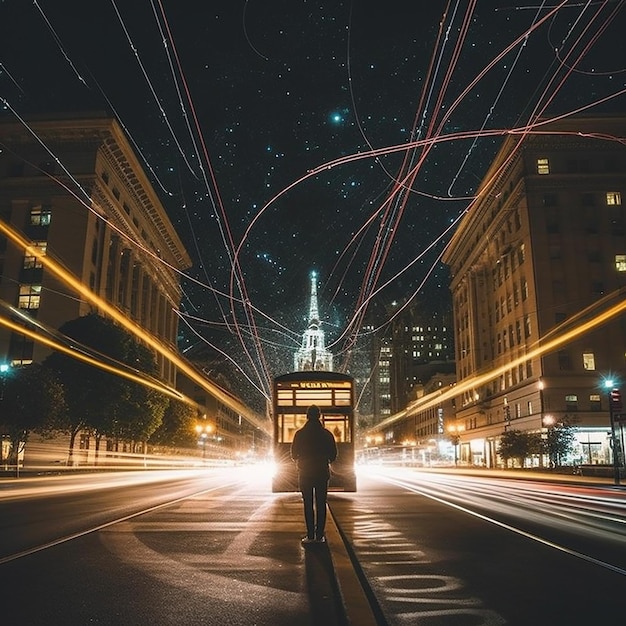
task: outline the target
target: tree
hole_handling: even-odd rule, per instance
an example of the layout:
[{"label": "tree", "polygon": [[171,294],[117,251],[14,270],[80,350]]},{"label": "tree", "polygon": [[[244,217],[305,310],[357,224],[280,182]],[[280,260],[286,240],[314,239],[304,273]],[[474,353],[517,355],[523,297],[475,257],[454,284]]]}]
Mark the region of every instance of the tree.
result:
[{"label": "tree", "polygon": [[539,451],[540,447],[540,438],[538,434],[525,432],[513,429],[505,430],[501,437],[498,451],[501,457],[508,463],[508,459],[517,459],[522,469],[525,465],[525,461],[528,456]]},{"label": "tree", "polygon": [[194,429],[197,418],[197,409],[184,402],[171,398],[169,404],[165,411],[161,425],[156,430],[150,438],[150,444],[178,447],[187,447],[195,445],[197,437]]},{"label": "tree", "polygon": [[[55,352],[46,359],[45,366],[56,373],[64,386],[68,408],[67,417],[62,429],[70,434],[68,464],[72,465],[75,438],[81,430],[90,430],[96,436],[96,455],[102,435],[128,441],[146,441],[159,425],[168,400],[163,393],[60,352]],[[90,314],[65,323],[59,330],[62,334],[71,338],[74,349],[93,356],[99,361],[118,369],[130,368],[140,375],[155,377],[157,373],[156,361],[152,352],[145,346],[139,343],[132,334],[113,322],[96,314]]]},{"label": "tree", "polygon": [[547,454],[550,462],[550,466],[557,468],[561,467],[563,458],[572,452],[574,445],[576,433],[576,428],[571,422],[569,418],[565,416],[564,420],[556,424],[550,425],[547,429],[546,437],[543,441],[545,453]]},{"label": "tree", "polygon": [[44,433],[54,429],[62,418],[65,410],[65,404],[63,388],[52,372],[37,364],[33,364],[12,369],[10,374],[4,376],[0,406],[0,411],[3,434],[8,436],[10,443],[10,454],[7,460],[10,465],[15,464],[17,474],[19,466],[19,456],[24,449],[30,433],[34,430]]}]

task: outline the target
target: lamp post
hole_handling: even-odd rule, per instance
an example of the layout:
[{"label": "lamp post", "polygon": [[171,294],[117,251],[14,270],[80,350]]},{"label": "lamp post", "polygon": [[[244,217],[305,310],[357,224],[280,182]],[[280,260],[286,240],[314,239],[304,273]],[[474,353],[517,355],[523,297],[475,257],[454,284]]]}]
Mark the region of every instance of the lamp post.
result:
[{"label": "lamp post", "polygon": [[5,379],[8,374],[10,367],[7,363],[0,363],[0,401],[4,398]]},{"label": "lamp post", "polygon": [[511,419],[510,408],[507,397],[504,397],[503,401],[504,409],[504,427],[505,433],[511,425]]},{"label": "lamp post", "polygon": [[555,459],[556,455],[554,451],[554,435],[556,426],[554,416],[547,414],[543,416],[542,423],[546,430],[546,451],[548,456],[549,466],[552,470],[556,465],[556,461]]},{"label": "lamp post", "polygon": [[202,444],[202,449],[203,453],[202,456],[203,460],[206,459],[206,448],[207,440],[211,432],[213,432],[213,427],[211,424],[203,423],[196,425],[195,429],[198,434],[200,438],[200,442],[198,442]]},{"label": "lamp post", "polygon": [[461,425],[457,425],[455,424],[448,427],[448,431],[450,434],[450,439],[454,446],[454,463],[456,468],[458,465],[458,448],[460,441],[460,433],[464,431],[464,427]]},{"label": "lamp post", "polygon": [[604,381],[604,387],[608,390],[609,412],[611,431],[611,435],[613,462],[614,480],[615,486],[620,484],[621,447],[616,433],[615,422],[615,412],[621,410],[622,406],[621,394],[620,390],[615,388],[613,380],[608,379]]}]

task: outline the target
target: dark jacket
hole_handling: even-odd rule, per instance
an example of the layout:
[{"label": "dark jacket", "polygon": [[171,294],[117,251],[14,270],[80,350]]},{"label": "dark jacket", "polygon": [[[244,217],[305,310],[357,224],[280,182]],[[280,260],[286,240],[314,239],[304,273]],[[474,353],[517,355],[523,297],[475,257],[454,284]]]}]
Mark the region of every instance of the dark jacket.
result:
[{"label": "dark jacket", "polygon": [[295,433],[291,448],[291,457],[297,464],[299,477],[312,480],[328,480],[330,476],[329,465],[337,458],[337,449],[334,437],[330,431],[324,428],[319,419],[309,419],[305,425]]}]

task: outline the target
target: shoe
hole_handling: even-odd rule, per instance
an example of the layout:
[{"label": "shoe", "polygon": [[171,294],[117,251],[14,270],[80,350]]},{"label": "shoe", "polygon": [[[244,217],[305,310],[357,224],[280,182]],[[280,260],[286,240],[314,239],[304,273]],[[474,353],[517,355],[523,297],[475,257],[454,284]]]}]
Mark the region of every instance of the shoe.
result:
[{"label": "shoe", "polygon": [[325,536],[321,536],[323,537],[316,538],[315,541],[317,543],[325,543],[326,541],[326,540]]},{"label": "shoe", "polygon": [[312,544],[315,543],[315,539],[306,536],[301,539],[301,543],[304,545]]}]

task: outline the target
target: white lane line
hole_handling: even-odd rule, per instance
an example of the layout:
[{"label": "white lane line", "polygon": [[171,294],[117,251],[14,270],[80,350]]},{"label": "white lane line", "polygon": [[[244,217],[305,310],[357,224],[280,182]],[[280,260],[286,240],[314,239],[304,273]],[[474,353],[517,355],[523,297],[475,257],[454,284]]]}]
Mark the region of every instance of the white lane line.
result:
[{"label": "white lane line", "polygon": [[553,542],[495,519],[462,506],[445,500],[420,489],[412,484],[401,480],[383,476],[379,476],[379,479],[406,489],[424,496],[445,505],[471,515],[479,519],[483,520],[536,542],[614,572],[626,576],[626,569],[614,565],[600,560],[567,547]]}]

